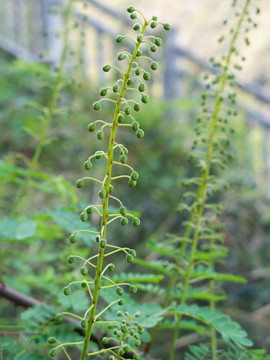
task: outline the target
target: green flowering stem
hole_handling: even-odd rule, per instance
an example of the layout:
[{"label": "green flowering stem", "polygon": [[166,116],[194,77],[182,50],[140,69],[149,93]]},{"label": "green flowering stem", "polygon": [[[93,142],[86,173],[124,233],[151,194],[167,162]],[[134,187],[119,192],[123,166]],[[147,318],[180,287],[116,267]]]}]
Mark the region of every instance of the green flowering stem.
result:
[{"label": "green flowering stem", "polygon": [[[197,246],[199,239],[199,232],[203,211],[205,207],[207,187],[211,178],[210,169],[212,161],[214,140],[217,128],[219,115],[222,108],[222,97],[228,77],[229,66],[231,62],[231,58],[235,48],[235,44],[237,39],[249,5],[251,0],[246,0],[242,13],[238,20],[237,25],[232,38],[226,59],[223,74],[219,77],[218,87],[214,97],[214,105],[212,115],[209,137],[207,142],[208,146],[205,162],[206,163],[202,178],[196,180],[199,187],[195,200],[195,205],[192,210],[190,218],[188,222],[184,237],[176,262],[174,271],[171,277],[163,300],[162,307],[164,308],[168,306],[171,296],[172,291],[178,278],[180,265],[181,265],[187,246],[190,240],[192,230],[194,230],[190,255],[189,259],[187,261],[188,264],[185,276],[183,288],[183,292],[180,304],[185,303],[192,269],[193,269]],[[182,315],[177,315],[176,320],[177,324],[174,331],[169,357],[170,360],[174,358],[175,346],[182,317]],[[159,325],[156,325],[151,334],[151,341],[146,345],[145,354],[149,352],[152,346],[154,339],[159,328]]]},{"label": "green flowering stem", "polygon": [[56,78],[55,86],[54,86],[48,110],[44,117],[43,125],[40,131],[40,136],[39,141],[29,165],[29,170],[25,179],[24,183],[20,189],[18,196],[10,216],[13,216],[17,214],[19,210],[21,204],[27,194],[28,194],[31,183],[33,176],[33,172],[35,172],[43,149],[46,143],[46,139],[48,132],[57,104],[57,98],[62,87],[64,70],[66,62],[68,47],[68,36],[71,22],[72,18],[72,12],[73,0],[69,0],[69,2],[66,11],[66,15],[63,34],[63,49],[60,62],[58,74]]},{"label": "green flowering stem", "polygon": [[[108,153],[106,175],[106,180],[104,186],[105,193],[105,197],[103,200],[103,213],[101,225],[100,237],[105,240],[106,236],[107,222],[108,212],[109,198],[112,198],[119,200],[109,195],[109,189],[111,181],[111,176],[113,161],[113,152],[115,141],[115,137],[118,124],[118,115],[122,104],[122,100],[127,86],[127,82],[132,69],[132,66],[136,58],[136,55],[140,45],[139,41],[136,45],[126,74],[119,69],[124,77],[124,81],[116,104],[115,109],[111,131]],[[100,284],[102,269],[104,254],[104,249],[99,245],[99,250],[96,273],[95,278],[95,284],[92,303],[93,305],[89,318],[84,342],[83,350],[81,356],[81,360],[85,360],[87,355],[87,351],[91,335],[95,320],[95,316],[99,292],[100,290]],[[142,30],[142,34],[144,33],[147,25],[146,22]]]},{"label": "green flowering stem", "polygon": [[[231,58],[235,48],[235,44],[237,39],[249,5],[251,0],[246,0],[243,10],[239,19],[233,36],[231,41],[224,68],[224,72],[220,77],[217,90],[215,94],[211,125],[208,143],[208,148],[206,156],[206,166],[202,178],[202,183],[198,190],[198,194],[196,199],[197,207],[195,207],[191,216],[192,224],[195,219],[195,226],[192,245],[185,277],[182,296],[180,304],[186,303],[187,292],[190,280],[191,272],[193,268],[199,237],[200,226],[205,204],[210,171],[213,148],[214,137],[216,132],[218,120],[222,105],[222,95],[224,92],[228,76],[229,66],[231,63]],[[183,315],[179,315],[177,321],[177,326],[175,327],[170,353],[169,359],[173,360],[175,349],[175,343],[177,339],[182,316]],[[176,265],[179,266],[181,265],[183,254],[183,247],[185,251],[188,242],[184,242]],[[191,225],[186,232],[185,237],[190,238]],[[174,273],[174,285],[178,275]]]}]

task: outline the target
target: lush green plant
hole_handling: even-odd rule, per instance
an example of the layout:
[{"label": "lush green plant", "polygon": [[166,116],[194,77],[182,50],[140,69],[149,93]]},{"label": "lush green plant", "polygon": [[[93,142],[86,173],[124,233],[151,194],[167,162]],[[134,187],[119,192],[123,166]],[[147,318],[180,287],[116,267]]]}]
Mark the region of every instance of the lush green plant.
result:
[{"label": "lush green plant", "polygon": [[[140,76],[146,81],[150,80],[151,74],[142,68],[139,62],[150,61],[150,67],[154,72],[159,65],[148,56],[144,56],[140,48],[142,44],[150,44],[151,51],[155,53],[162,42],[160,38],[150,35],[144,35],[147,27],[155,28],[159,23],[155,15],[148,21],[140,11],[131,6],[128,9],[131,19],[135,19],[139,22],[134,24],[133,29],[139,32],[136,41],[127,36],[120,35],[116,36],[116,42],[120,43],[126,38],[134,44],[134,50],[132,54],[127,51],[119,52],[118,57],[119,62],[127,60],[127,68],[125,72],[116,66],[104,65],[103,71],[108,72],[113,69],[120,73],[121,77],[111,87],[101,88],[100,93],[101,99],[93,103],[93,110],[100,111],[103,101],[115,104],[112,121],[97,120],[89,124],[88,129],[91,133],[95,131],[98,124],[102,125],[96,134],[98,139],[102,140],[105,135],[104,131],[107,127],[110,131],[108,151],[97,151],[84,162],[84,170],[91,170],[93,159],[106,158],[106,170],[103,180],[87,176],[76,181],[77,188],[82,188],[88,180],[94,181],[101,185],[97,195],[102,199],[102,204],[93,204],[86,207],[80,215],[81,222],[86,222],[91,214],[95,212],[101,217],[100,231],[88,230],[77,230],[69,237],[72,244],[77,243],[77,233],[84,232],[94,235],[98,246],[98,253],[86,259],[77,255],[69,256],[68,261],[71,265],[77,259],[83,262],[81,269],[81,275],[87,276],[90,268],[94,268],[94,281],[80,280],[73,281],[63,289],[66,296],[71,294],[71,285],[80,284],[87,289],[90,297],[91,304],[82,317],[74,314],[65,312],[57,314],[55,318],[60,319],[63,314],[80,319],[82,327],[86,329],[85,340],[81,342],[63,343],[56,341],[57,345],[50,350],[50,354],[53,358],[60,347],[70,359],[65,346],[83,345],[81,359],[98,354],[104,355],[108,352],[116,355],[111,355],[109,359],[120,359],[125,353],[129,353],[131,349],[129,345],[124,343],[127,337],[131,335],[135,340],[135,347],[140,345],[139,335],[143,332],[142,326],[136,322],[132,325],[132,318],[127,314],[122,322],[108,321],[100,321],[100,316],[116,303],[120,306],[124,305],[124,298],[118,298],[97,313],[99,294],[101,290],[115,288],[117,295],[122,296],[124,292],[122,286],[128,286],[131,293],[136,293],[137,287],[126,282],[116,282],[104,273],[114,270],[115,266],[113,263],[103,264],[104,258],[119,252],[125,252],[127,263],[133,263],[137,251],[128,247],[119,247],[108,242],[107,226],[118,219],[122,226],[127,226],[129,219],[136,228],[140,225],[140,219],[127,210],[121,200],[111,194],[114,190],[113,182],[119,179],[128,178],[128,185],[132,188],[136,186],[139,175],[127,162],[128,149],[116,141],[117,128],[127,127],[135,131],[138,140],[144,136],[144,132],[132,114],[132,110],[139,112],[142,106],[136,100],[124,97],[128,91],[140,94],[140,99],[143,104],[148,103],[149,98],[145,91],[146,87]],[[118,336],[112,340],[118,341],[118,345],[109,347],[99,351],[88,353],[89,344],[93,328],[97,324],[105,324],[116,329],[114,334]],[[113,176],[113,169],[116,165],[130,171],[129,175],[124,174]],[[121,206],[117,212],[115,207],[111,210],[109,206],[110,199]],[[107,345],[110,339],[106,337],[103,340],[103,344]],[[165,30],[171,29],[168,23],[163,24]],[[108,91],[113,93],[110,98],[106,98]],[[135,360],[140,357],[136,352],[133,356]],[[116,160],[116,153],[120,153],[119,160]],[[130,325],[132,330],[128,331]]]}]

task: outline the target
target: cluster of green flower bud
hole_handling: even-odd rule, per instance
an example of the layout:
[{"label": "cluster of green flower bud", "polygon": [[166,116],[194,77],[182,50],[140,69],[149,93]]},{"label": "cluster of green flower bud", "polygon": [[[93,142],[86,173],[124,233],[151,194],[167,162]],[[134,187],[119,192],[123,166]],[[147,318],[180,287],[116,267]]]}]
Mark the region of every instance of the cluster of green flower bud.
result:
[{"label": "cluster of green flower bud", "polygon": [[119,346],[116,354],[109,357],[110,360],[115,360],[119,358],[131,359],[136,360],[140,360],[140,354],[139,354],[132,350],[131,346],[127,343],[127,339],[133,339],[134,345],[135,347],[139,347],[141,344],[140,336],[142,335],[144,331],[142,325],[137,321],[141,316],[141,314],[138,310],[134,315],[130,316],[128,312],[117,311],[117,316],[122,318],[121,322],[115,322],[109,323],[108,328],[111,332],[112,337],[103,337],[102,341],[103,345],[107,347],[111,340],[118,342]]}]

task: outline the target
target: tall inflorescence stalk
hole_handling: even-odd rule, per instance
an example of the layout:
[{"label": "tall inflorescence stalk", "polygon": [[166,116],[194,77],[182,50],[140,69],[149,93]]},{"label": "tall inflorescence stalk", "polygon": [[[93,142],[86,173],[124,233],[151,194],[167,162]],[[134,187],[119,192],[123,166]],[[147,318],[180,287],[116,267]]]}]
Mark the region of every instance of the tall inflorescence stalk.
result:
[{"label": "tall inflorescence stalk", "polygon": [[[115,269],[114,264],[106,263],[109,256],[118,252],[125,252],[127,262],[132,263],[136,254],[135,250],[125,247],[123,248],[110,243],[108,231],[109,225],[115,221],[120,220],[121,225],[127,225],[129,218],[135,227],[139,226],[141,220],[128,211],[120,199],[113,195],[114,187],[113,183],[119,179],[126,178],[130,187],[134,187],[140,175],[127,163],[128,149],[117,141],[116,137],[118,128],[131,128],[139,139],[143,137],[144,133],[134,116],[133,112],[138,112],[141,108],[140,103],[136,100],[129,98],[129,94],[134,94],[139,96],[141,103],[146,104],[150,100],[145,91],[145,81],[150,80],[151,74],[139,65],[143,62],[149,62],[153,72],[157,69],[158,63],[147,56],[144,56],[141,49],[142,45],[149,45],[152,52],[156,52],[157,48],[163,43],[159,37],[145,34],[147,28],[156,28],[160,23],[166,31],[170,29],[169,24],[158,22],[155,15],[148,21],[140,11],[131,6],[128,9],[131,19],[137,20],[133,27],[134,30],[140,32],[135,40],[127,36],[120,35],[116,36],[116,42],[121,44],[124,39],[130,40],[134,48],[133,52],[125,51],[118,53],[118,61],[127,61],[125,72],[116,66],[106,65],[102,68],[105,73],[114,70],[120,74],[120,78],[110,87],[100,89],[100,94],[102,98],[93,104],[93,109],[97,111],[101,109],[103,102],[113,104],[114,109],[111,121],[97,120],[89,124],[88,129],[91,133],[95,131],[97,126],[101,126],[96,134],[98,139],[102,140],[105,135],[104,131],[109,130],[109,143],[107,151],[101,150],[92,155],[83,163],[86,170],[91,170],[93,159],[106,158],[106,168],[103,179],[97,179],[93,176],[87,176],[77,180],[77,187],[81,188],[89,181],[93,181],[101,185],[98,194],[103,204],[91,204],[84,209],[80,216],[83,222],[87,221],[88,217],[92,212],[96,212],[100,217],[100,231],[84,230],[77,230],[70,237],[70,241],[73,245],[77,240],[77,234],[82,231],[86,232],[95,237],[98,244],[98,253],[87,259],[74,255],[68,257],[68,262],[72,263],[77,259],[82,262],[81,272],[83,276],[87,276],[88,280],[78,280],[74,281],[64,288],[64,294],[69,295],[71,291],[71,286],[80,284],[88,290],[91,304],[83,316],[67,313],[56,314],[58,320],[64,315],[72,316],[81,320],[81,325],[86,329],[84,342],[78,343],[83,345],[80,359],[84,360],[89,357],[99,354],[112,353],[110,359],[119,359],[126,352],[130,352],[130,347],[124,344],[129,325],[132,321],[132,315],[123,320],[127,326],[115,329],[118,339],[119,345],[92,353],[88,353],[89,344],[92,332],[95,325],[106,311],[114,304],[124,305],[123,297],[114,301],[102,310],[97,310],[100,291],[104,289],[115,289],[118,296],[124,295],[122,286],[129,286],[132,293],[136,292],[136,287],[126,283],[115,283],[106,273]],[[62,349],[70,359],[65,346],[79,345],[76,343],[64,344],[60,343],[49,351],[51,356],[55,356],[58,349]],[[140,343],[138,336],[143,330],[136,322],[131,333],[136,341],[138,347]],[[109,205],[111,201],[119,206],[119,212],[109,212]],[[114,168],[124,168],[129,174],[114,175]],[[51,339],[50,343],[57,343],[57,339]],[[137,359],[139,355],[135,353],[133,358]],[[90,273],[89,269],[93,270],[94,274]],[[110,93],[111,97],[105,97]],[[114,322],[108,322],[111,326]],[[116,328],[119,323],[115,323]]]},{"label": "tall inflorescence stalk", "polygon": [[[181,210],[189,211],[189,219],[183,224],[185,229],[183,236],[176,238],[178,245],[175,267],[169,280],[168,286],[163,299],[163,307],[166,308],[171,302],[173,294],[180,288],[182,294],[179,301],[180,306],[187,302],[187,295],[190,285],[202,280],[204,278],[196,278],[193,271],[198,262],[197,253],[199,245],[205,245],[208,241],[208,249],[213,248],[214,244],[210,239],[220,240],[220,234],[214,220],[209,220],[209,212],[220,218],[222,207],[213,200],[213,196],[227,186],[222,179],[217,177],[218,172],[224,169],[231,158],[229,150],[230,141],[229,136],[233,131],[229,122],[236,119],[237,111],[228,107],[228,105],[234,106],[236,102],[236,90],[239,85],[235,80],[235,71],[241,70],[245,57],[240,54],[237,48],[239,41],[244,41],[246,45],[250,44],[248,34],[251,27],[258,26],[252,19],[253,13],[259,14],[260,10],[252,5],[252,0],[239,1],[233,0],[232,6],[240,9],[235,13],[236,18],[231,22],[232,26],[229,31],[229,37],[227,54],[219,60],[211,59],[212,64],[218,71],[216,75],[205,76],[207,90],[202,96],[201,113],[197,119],[198,125],[195,130],[196,134],[190,157],[200,172],[199,176],[186,180],[183,185],[189,188],[184,195],[184,201],[180,206]],[[174,359],[175,346],[183,314],[175,312],[174,316],[175,326],[169,358],[170,360]],[[144,352],[148,353],[152,345],[159,326],[157,325],[152,332],[152,339],[148,344]],[[216,338],[213,330],[212,335],[212,349],[214,355],[216,351]],[[227,36],[222,36],[218,42],[225,42]],[[210,285],[210,289],[214,289],[215,284],[213,280]],[[215,307],[214,302],[210,302],[210,306],[214,311]],[[230,21],[225,20],[224,25],[230,24]],[[213,261],[208,267],[214,267]]]},{"label": "tall inflorescence stalk", "polygon": [[12,211],[12,215],[16,215],[19,212],[23,202],[29,192],[34,174],[38,167],[38,163],[44,147],[47,143],[47,137],[50,126],[58,106],[57,101],[61,90],[64,84],[64,73],[67,57],[69,46],[69,35],[71,27],[72,15],[72,8],[75,0],[68,0],[67,7],[63,9],[65,16],[65,20],[62,35],[63,42],[62,43],[62,49],[60,62],[54,84],[49,86],[52,90],[49,102],[47,106],[42,106],[38,104],[31,104],[42,113],[39,117],[41,125],[37,145],[32,158],[29,162],[28,171],[24,183],[21,187],[13,208]]}]

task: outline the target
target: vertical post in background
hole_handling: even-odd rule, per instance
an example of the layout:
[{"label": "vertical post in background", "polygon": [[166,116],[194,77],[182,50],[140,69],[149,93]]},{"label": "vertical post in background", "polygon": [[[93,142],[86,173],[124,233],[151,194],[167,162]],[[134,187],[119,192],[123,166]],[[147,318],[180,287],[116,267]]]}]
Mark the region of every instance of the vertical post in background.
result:
[{"label": "vertical post in background", "polygon": [[25,5],[24,0],[15,0],[14,16],[15,18],[15,41],[20,45],[24,47],[25,47],[24,40],[24,33],[23,20],[23,16],[25,8]]},{"label": "vertical post in background", "polygon": [[163,96],[164,100],[170,100],[178,96],[177,91],[177,82],[176,80],[178,76],[178,71],[176,59],[175,51],[176,43],[176,31],[172,28],[167,37],[167,40],[164,48],[165,60],[165,68],[163,82],[163,87],[164,91]]},{"label": "vertical post in background", "polygon": [[103,32],[98,29],[96,33],[96,55],[97,63],[99,71],[98,75],[98,79],[97,80],[101,83],[99,84],[104,84],[105,79],[104,77],[104,73],[102,69],[102,65],[104,64],[103,44],[102,40],[103,36]]},{"label": "vertical post in background", "polygon": [[266,188],[268,189],[267,194],[269,198],[270,196],[270,128],[268,127],[263,129],[264,134],[263,135],[263,153],[264,171],[264,175]]},{"label": "vertical post in background", "polygon": [[42,21],[43,29],[43,33],[46,34],[46,52],[48,53],[48,57],[53,67],[58,67],[60,63],[60,59],[62,50],[62,46],[61,31],[63,28],[63,20],[61,12],[56,8],[63,4],[63,0],[40,0],[41,2]]}]

